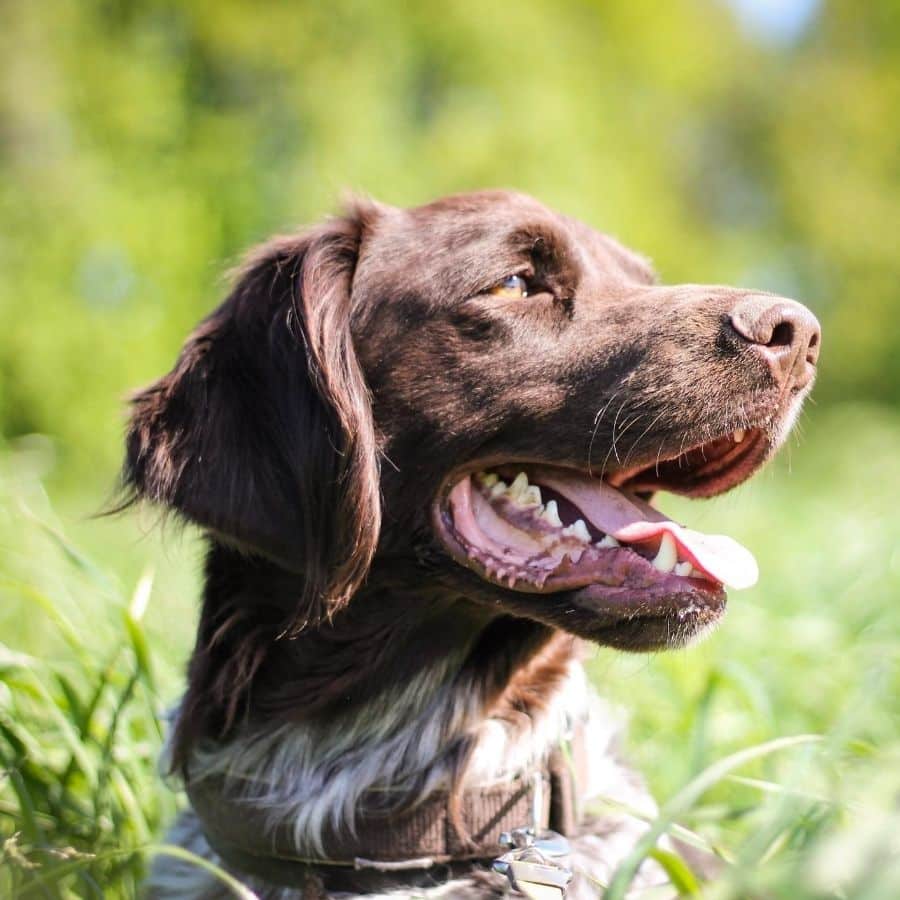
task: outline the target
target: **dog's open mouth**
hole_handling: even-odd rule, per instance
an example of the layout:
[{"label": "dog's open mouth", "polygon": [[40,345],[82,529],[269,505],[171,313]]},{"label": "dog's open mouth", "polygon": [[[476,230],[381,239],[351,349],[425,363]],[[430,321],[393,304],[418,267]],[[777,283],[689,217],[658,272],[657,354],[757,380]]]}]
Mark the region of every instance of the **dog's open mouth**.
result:
[{"label": "dog's open mouth", "polygon": [[667,597],[686,594],[722,596],[723,586],[738,589],[750,587],[757,581],[757,565],[751,553],[728,536],[704,534],[675,523],[651,506],[645,497],[660,489],[701,497],[719,493],[746,479],[767,456],[768,442],[763,429],[736,432],[649,465],[619,471],[606,480],[567,468],[540,464],[499,464],[469,472],[452,484],[441,505],[439,528],[454,557],[488,580],[517,591],[548,593],[595,587],[607,594]]}]

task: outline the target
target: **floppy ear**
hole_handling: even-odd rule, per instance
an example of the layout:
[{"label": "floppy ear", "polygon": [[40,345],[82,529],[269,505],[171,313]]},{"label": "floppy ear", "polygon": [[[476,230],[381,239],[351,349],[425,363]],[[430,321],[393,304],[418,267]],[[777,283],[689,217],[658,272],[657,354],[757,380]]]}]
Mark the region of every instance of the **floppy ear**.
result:
[{"label": "floppy ear", "polygon": [[229,297],[189,337],[172,372],[133,398],[123,480],[130,499],[147,498],[168,507],[205,528],[215,538],[251,553],[262,555],[303,576],[304,589],[299,608],[287,626],[292,632],[328,617],[345,604],[363,580],[374,553],[380,525],[379,473],[376,440],[369,396],[350,336],[352,279],[363,228],[360,213],[295,236],[274,239],[253,254],[243,268]]}]

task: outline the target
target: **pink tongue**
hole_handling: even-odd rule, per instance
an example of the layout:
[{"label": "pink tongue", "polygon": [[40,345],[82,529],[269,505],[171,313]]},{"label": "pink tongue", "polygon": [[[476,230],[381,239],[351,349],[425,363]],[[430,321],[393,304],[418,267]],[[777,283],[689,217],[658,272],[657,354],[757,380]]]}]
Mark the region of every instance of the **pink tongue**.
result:
[{"label": "pink tongue", "polygon": [[533,479],[567,498],[587,516],[595,527],[625,543],[658,542],[664,533],[670,534],[678,545],[678,559],[690,561],[694,567],[712,579],[735,589],[752,587],[758,579],[758,566],[751,552],[731,538],[723,535],[708,535],[680,526],[639,498],[613,488],[601,480],[570,476],[558,470],[541,470],[533,472]]}]

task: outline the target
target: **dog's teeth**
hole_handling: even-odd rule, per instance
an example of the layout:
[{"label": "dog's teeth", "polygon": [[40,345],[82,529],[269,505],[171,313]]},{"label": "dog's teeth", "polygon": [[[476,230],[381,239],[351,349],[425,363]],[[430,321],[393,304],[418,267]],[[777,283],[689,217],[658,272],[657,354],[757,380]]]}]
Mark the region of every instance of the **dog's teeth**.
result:
[{"label": "dog's teeth", "polygon": [[746,433],[745,429],[739,428],[734,431],[732,436],[734,443],[739,444],[745,439]]},{"label": "dog's teeth", "polygon": [[665,573],[672,572],[678,562],[677,553],[677,547],[674,538],[667,532],[662,535],[658,552],[652,563],[653,567],[659,571]]},{"label": "dog's teeth", "polygon": [[522,493],[518,501],[521,506],[532,507],[542,507],[542,498],[539,486],[535,485],[529,485]]},{"label": "dog's teeth", "polygon": [[490,494],[491,498],[497,498],[505,494],[508,490],[508,485],[502,479],[498,479],[497,483],[492,486],[490,490]]},{"label": "dog's teeth", "polygon": [[487,473],[481,472],[477,476],[482,485],[487,488],[491,488],[497,484],[500,478],[494,473]]},{"label": "dog's teeth", "polygon": [[673,570],[675,575],[683,577],[690,576],[693,571],[693,567],[691,563],[686,561],[676,564]]},{"label": "dog's teeth", "polygon": [[620,547],[621,545],[619,541],[610,535],[605,535],[601,540],[596,542],[595,545],[598,548],[603,549]]},{"label": "dog's teeth", "polygon": [[560,528],[562,527],[562,523],[558,513],[558,508],[556,500],[549,500],[541,516],[549,523],[555,527]]},{"label": "dog's teeth", "polygon": [[586,525],[582,519],[578,519],[572,524],[563,529],[562,534],[565,536],[573,537],[584,543],[590,543],[590,534]]},{"label": "dog's teeth", "polygon": [[529,486],[527,475],[523,472],[519,472],[509,487],[509,496],[514,502],[519,502],[524,492]]},{"label": "dog's teeth", "polygon": [[590,543],[591,537],[590,533],[585,523],[582,519],[577,519],[573,526],[575,530],[576,536],[586,543]]},{"label": "dog's teeth", "polygon": [[579,548],[577,549],[569,549],[564,556],[567,555],[574,564],[578,564],[585,550]]}]

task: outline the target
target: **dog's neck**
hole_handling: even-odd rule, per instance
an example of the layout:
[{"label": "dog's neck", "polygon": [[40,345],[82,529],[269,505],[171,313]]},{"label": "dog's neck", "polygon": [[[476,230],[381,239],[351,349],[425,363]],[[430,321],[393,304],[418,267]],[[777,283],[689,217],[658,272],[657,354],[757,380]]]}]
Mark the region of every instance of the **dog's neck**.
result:
[{"label": "dog's neck", "polygon": [[[334,623],[293,640],[278,639],[274,629],[291,580],[282,573],[265,572],[256,564],[242,576],[234,555],[212,556],[208,568],[207,597],[180,722],[181,762],[189,777],[225,776],[227,789],[271,813],[272,824],[287,822],[309,841],[309,850],[323,852],[320,839],[328,822],[351,819],[365,791],[388,788],[399,808],[416,802],[436,789],[507,778],[534,766],[586,705],[586,692],[573,638],[526,620],[493,615],[462,598],[373,583]],[[243,688],[250,700],[230,713],[221,706],[233,692],[222,675],[250,679]],[[227,725],[225,737],[194,731],[203,709],[219,711],[205,720],[207,727]],[[244,593],[251,583],[256,596]]]}]

